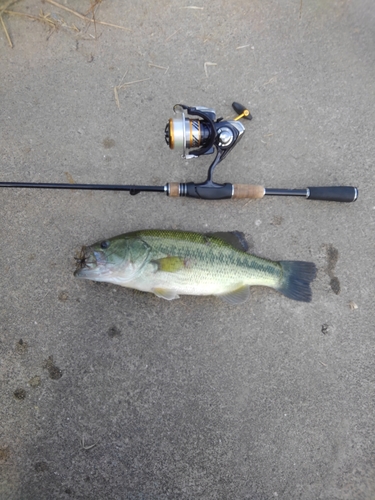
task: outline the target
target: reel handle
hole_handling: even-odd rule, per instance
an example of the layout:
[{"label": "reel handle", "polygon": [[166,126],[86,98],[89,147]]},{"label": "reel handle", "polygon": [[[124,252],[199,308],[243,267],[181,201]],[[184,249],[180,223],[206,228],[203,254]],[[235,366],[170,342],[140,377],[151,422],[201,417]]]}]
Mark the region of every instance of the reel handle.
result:
[{"label": "reel handle", "polygon": [[241,104],[237,102],[233,102],[232,105],[233,109],[235,110],[238,115],[234,120],[238,120],[242,118],[249,120],[252,120],[252,116],[250,112],[246,107]]}]

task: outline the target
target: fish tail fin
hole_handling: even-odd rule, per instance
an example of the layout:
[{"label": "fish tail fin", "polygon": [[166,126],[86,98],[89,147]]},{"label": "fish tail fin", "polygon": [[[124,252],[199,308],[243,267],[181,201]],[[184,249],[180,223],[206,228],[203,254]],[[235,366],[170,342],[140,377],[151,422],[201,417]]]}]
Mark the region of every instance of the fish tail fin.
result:
[{"label": "fish tail fin", "polygon": [[316,276],[316,267],[314,263],[302,261],[280,261],[283,273],[282,281],[280,286],[275,289],[287,297],[294,300],[306,302],[310,302],[312,298],[312,292],[310,286],[310,284]]}]

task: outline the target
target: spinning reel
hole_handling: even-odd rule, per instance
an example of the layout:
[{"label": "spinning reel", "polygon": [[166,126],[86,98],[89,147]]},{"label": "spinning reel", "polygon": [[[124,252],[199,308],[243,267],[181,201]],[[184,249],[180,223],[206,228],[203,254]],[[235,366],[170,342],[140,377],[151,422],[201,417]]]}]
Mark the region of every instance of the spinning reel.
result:
[{"label": "spinning reel", "polygon": [[[208,170],[208,176],[205,182],[200,184],[191,183],[185,184],[180,184],[178,194],[184,196],[203,197],[207,199],[216,199],[232,197],[232,184],[219,185],[213,182],[212,178],[214,169],[227,155],[239,141],[245,131],[245,127],[238,120],[243,117],[249,120],[253,119],[249,111],[239,103],[233,103],[233,107],[238,114],[234,120],[228,121],[216,117],[215,110],[205,107],[191,107],[181,104],[177,104],[173,107],[176,117],[170,119],[165,128],[165,140],[170,149],[176,149],[182,151],[182,157],[186,159],[196,158],[200,156],[212,154],[216,151],[216,155]],[[199,117],[194,119],[186,117],[185,112],[189,115]],[[198,148],[191,150],[187,155],[187,149]],[[220,188],[220,197],[218,190]]]},{"label": "spinning reel", "polygon": [[[241,138],[246,128],[238,121],[241,117],[245,117],[250,120],[252,119],[250,112],[241,105],[237,103],[233,103],[233,107],[240,115],[231,121],[223,121],[223,118],[216,118],[216,112],[212,109],[204,107],[190,107],[180,104],[174,105],[173,110],[177,116],[170,119],[165,129],[165,140],[170,149],[178,149],[182,150],[182,157],[188,159],[213,153],[215,148],[221,160],[229,153]],[[187,114],[200,117],[202,119],[194,119],[186,118],[184,111],[186,110]],[[186,154],[186,149],[196,148],[200,148]]]}]

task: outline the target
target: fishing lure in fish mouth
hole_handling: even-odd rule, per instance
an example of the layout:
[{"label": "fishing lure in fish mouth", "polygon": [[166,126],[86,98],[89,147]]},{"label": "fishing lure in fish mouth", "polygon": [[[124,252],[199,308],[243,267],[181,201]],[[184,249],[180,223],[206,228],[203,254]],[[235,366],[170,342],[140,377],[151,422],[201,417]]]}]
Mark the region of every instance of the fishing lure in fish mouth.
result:
[{"label": "fishing lure in fish mouth", "polygon": [[74,275],[78,278],[110,283],[142,291],[153,293],[157,296],[169,300],[177,299],[181,295],[216,295],[231,304],[240,304],[249,297],[249,287],[254,286],[264,286],[272,288],[289,298],[297,301],[310,302],[312,297],[311,284],[316,275],[315,263],[302,261],[272,261],[247,253],[248,246],[241,232],[227,232],[203,234],[191,232],[152,229],[127,233],[82,248]]},{"label": "fishing lure in fish mouth", "polygon": [[[86,267],[89,267],[89,262],[90,252],[87,251],[87,247],[85,246],[83,246],[80,252],[79,257],[75,257],[77,268],[78,269],[82,269]],[[95,261],[92,262],[95,263]]]}]

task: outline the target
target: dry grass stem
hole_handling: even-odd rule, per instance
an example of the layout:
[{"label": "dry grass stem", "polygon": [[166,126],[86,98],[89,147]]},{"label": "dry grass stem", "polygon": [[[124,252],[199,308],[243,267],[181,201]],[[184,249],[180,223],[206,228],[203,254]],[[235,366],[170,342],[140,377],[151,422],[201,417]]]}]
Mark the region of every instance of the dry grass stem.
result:
[{"label": "dry grass stem", "polygon": [[6,36],[8,43],[11,48],[13,48],[13,44],[10,37],[7,29],[2,16],[0,14],[0,21]]},{"label": "dry grass stem", "polygon": [[127,82],[126,82],[122,84],[117,87],[119,89],[125,88],[126,86],[145,81],[150,80],[150,78],[145,78],[147,79],[143,79]]},{"label": "dry grass stem", "polygon": [[119,87],[122,83],[124,79],[128,72],[128,70],[126,70],[121,79],[119,85],[118,83]]},{"label": "dry grass stem", "polygon": [[177,30],[169,36],[166,38],[165,42],[169,41],[174,35],[178,33],[179,30],[180,32],[180,29]]},{"label": "dry grass stem", "polygon": [[271,84],[275,82],[277,82],[277,76],[272,77],[268,82],[267,82],[263,84],[265,86]]},{"label": "dry grass stem", "polygon": [[136,83],[144,82],[145,81],[150,80],[150,78],[142,79],[128,82],[122,83],[122,82],[124,78],[127,73],[127,71],[126,71],[120,82],[120,84],[114,87],[114,93],[115,99],[118,109],[120,109],[120,104],[118,95],[118,91],[130,85],[132,85]]},{"label": "dry grass stem", "polygon": [[186,7],[181,7],[181,9],[191,9],[200,10],[204,10],[204,7],[194,6],[184,6]]},{"label": "dry grass stem", "polygon": [[84,437],[82,437],[81,442],[82,448],[85,450],[89,450],[93,448],[97,445],[97,443],[91,444],[93,445],[86,446],[85,444]]},{"label": "dry grass stem", "polygon": [[98,8],[102,2],[102,0],[95,0],[91,5],[89,9],[85,12],[85,16],[89,15],[91,12],[94,17]]},{"label": "dry grass stem", "polygon": [[169,69],[169,65],[168,67],[165,67],[151,63],[149,63],[149,67],[154,67],[156,68],[165,70],[165,72],[166,74]]},{"label": "dry grass stem", "polygon": [[13,4],[17,2],[19,0],[8,0],[5,4],[0,7],[0,22],[2,26],[9,45],[12,49],[13,48],[13,44],[10,37],[2,16],[3,13],[7,13],[7,9]]},{"label": "dry grass stem", "polygon": [[10,6],[20,0],[9,0],[1,7],[0,8],[0,15],[2,15]]},{"label": "dry grass stem", "polygon": [[116,87],[115,85],[114,89],[114,93],[115,99],[118,109],[120,109],[120,105],[118,95],[117,85]]},{"label": "dry grass stem", "polygon": [[[79,29],[75,25],[69,26],[65,23],[57,19],[53,19],[49,13],[45,14],[41,10],[39,16],[30,15],[23,12],[13,11],[8,11],[8,10],[4,12],[8,15],[16,16],[25,17],[33,21],[37,21],[42,22],[46,24],[50,27],[52,31],[56,29],[60,26],[66,27],[74,31],[79,32]],[[51,34],[47,37],[49,38]]]},{"label": "dry grass stem", "polygon": [[251,46],[249,45],[251,44],[248,44],[246,45],[240,46],[235,49],[238,50]]},{"label": "dry grass stem", "polygon": [[245,208],[249,203],[253,201],[252,199],[248,200],[242,207],[243,208]]},{"label": "dry grass stem", "polygon": [[78,17],[83,20],[88,22],[95,23],[111,27],[128,31],[132,31],[131,30],[122,26],[117,25],[110,23],[108,23],[103,21],[99,21],[93,18],[89,18],[82,14],[76,11],[58,3],[53,0],[46,0],[44,1],[48,3],[68,12]]}]

